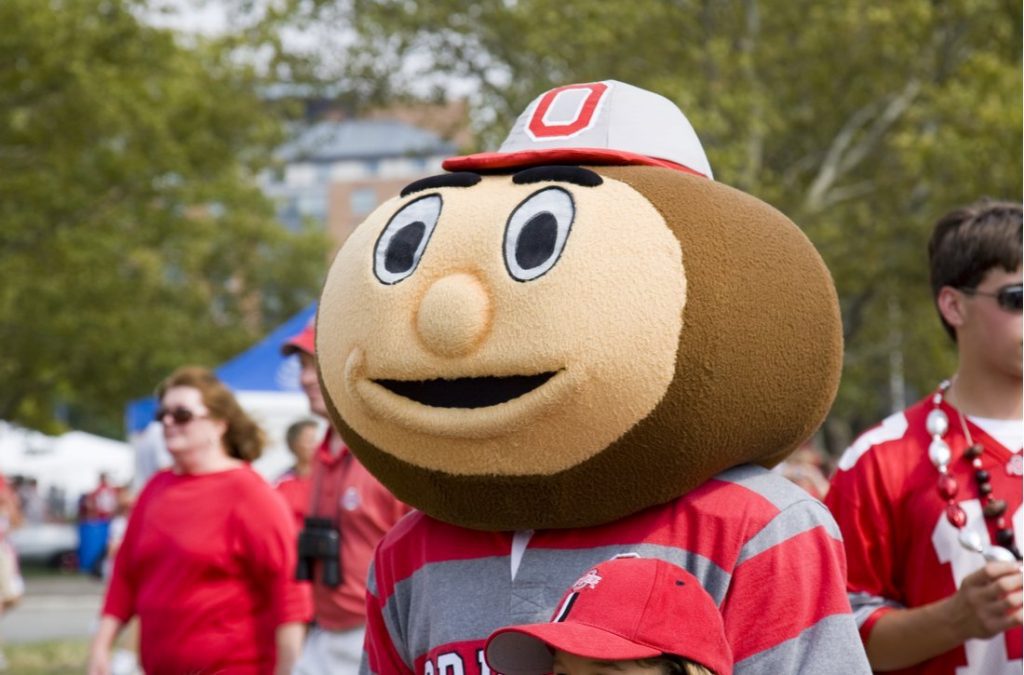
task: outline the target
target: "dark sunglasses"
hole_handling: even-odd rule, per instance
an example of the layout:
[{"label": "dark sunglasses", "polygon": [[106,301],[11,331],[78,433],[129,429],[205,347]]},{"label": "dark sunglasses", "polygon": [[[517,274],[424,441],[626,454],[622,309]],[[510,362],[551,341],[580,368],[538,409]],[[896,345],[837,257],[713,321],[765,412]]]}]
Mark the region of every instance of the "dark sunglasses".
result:
[{"label": "dark sunglasses", "polygon": [[195,419],[205,417],[205,415],[201,415],[187,408],[181,407],[176,407],[171,409],[161,407],[156,410],[153,420],[162,423],[169,414],[175,424],[184,425]]},{"label": "dark sunglasses", "polygon": [[1004,286],[994,293],[990,293],[979,291],[975,288],[964,288],[958,289],[968,295],[975,296],[975,295],[995,298],[999,306],[1007,312],[1021,313],[1024,300],[1024,287],[1020,283]]}]

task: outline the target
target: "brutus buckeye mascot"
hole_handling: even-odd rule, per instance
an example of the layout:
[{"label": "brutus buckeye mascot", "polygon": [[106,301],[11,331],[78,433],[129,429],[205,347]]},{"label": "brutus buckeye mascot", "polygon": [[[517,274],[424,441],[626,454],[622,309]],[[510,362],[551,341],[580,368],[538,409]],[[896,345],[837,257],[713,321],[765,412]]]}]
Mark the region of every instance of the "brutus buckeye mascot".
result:
[{"label": "brutus buckeye mascot", "polygon": [[681,110],[659,95],[620,82],[608,81],[554,88],[530,103],[499,151],[446,160],[447,173],[414,182],[371,214],[346,243],[331,267],[319,306],[317,341],[321,382],[334,423],[360,460],[401,499],[417,508],[381,541],[370,573],[365,673],[489,674],[481,652],[489,632],[504,625],[547,620],[564,590],[587,568],[621,553],[660,558],[687,568],[700,580],[721,609],[738,673],[860,673],[868,669],[844,591],[842,546],[836,526],[823,505],[768,470],[816,429],[834,398],[841,362],[841,329],[835,290],[821,259],[801,231],[783,215],[760,200],[714,181],[700,142]]}]

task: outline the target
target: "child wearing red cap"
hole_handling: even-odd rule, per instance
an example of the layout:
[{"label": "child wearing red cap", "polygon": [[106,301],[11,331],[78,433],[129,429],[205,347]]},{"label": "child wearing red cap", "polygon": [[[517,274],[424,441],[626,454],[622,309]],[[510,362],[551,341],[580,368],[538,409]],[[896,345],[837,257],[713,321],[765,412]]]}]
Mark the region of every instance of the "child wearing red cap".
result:
[{"label": "child wearing red cap", "polygon": [[499,629],[488,638],[485,650],[487,662],[492,669],[505,675],[591,675],[611,669],[623,675],[732,675],[732,656],[718,608],[696,578],[684,569],[661,560],[631,556],[612,559],[586,572],[565,593],[549,623],[512,626]]}]

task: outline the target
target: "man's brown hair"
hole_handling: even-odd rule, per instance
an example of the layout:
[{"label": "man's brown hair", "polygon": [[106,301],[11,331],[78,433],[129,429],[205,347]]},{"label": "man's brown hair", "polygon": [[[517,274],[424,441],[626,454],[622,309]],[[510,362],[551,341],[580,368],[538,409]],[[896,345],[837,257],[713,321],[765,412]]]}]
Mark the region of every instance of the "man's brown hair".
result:
[{"label": "man's brown hair", "polygon": [[[942,288],[947,286],[962,289],[974,289],[981,282],[988,271],[997,267],[1011,273],[1020,267],[1022,256],[1022,205],[1018,203],[985,199],[953,210],[939,219],[935,225],[928,246],[931,285],[933,297],[936,301]],[[956,341],[955,331],[940,314],[940,319],[949,335]]]}]

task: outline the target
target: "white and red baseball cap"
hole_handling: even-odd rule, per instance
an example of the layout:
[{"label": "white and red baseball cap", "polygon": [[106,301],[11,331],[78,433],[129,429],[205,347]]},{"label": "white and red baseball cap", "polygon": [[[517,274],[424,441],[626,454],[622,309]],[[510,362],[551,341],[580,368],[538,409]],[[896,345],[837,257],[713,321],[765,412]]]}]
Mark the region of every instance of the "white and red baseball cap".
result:
[{"label": "white and red baseball cap", "polygon": [[666,654],[679,656],[704,666],[718,675],[732,675],[732,653],[725,636],[723,621],[716,605],[697,579],[684,569],[661,560],[635,557],[621,557],[602,563],[581,576],[565,594],[549,623],[519,625],[498,629],[488,639],[485,649],[486,660],[492,669],[505,675],[542,675],[552,672],[555,649],[590,659],[612,661],[650,658]]},{"label": "white and red baseball cap", "polygon": [[281,352],[285,357],[301,351],[311,355],[315,355],[315,317],[309,320],[303,330],[289,338],[281,347]]},{"label": "white and red baseball cap", "polygon": [[584,164],[612,165],[635,164],[661,166],[713,178],[711,168],[699,139],[687,118],[675,104],[661,95],[615,80],[567,85],[551,89],[535,99],[519,117],[498,151],[451,158],[443,161],[443,167],[450,171],[498,170],[548,164]]}]

